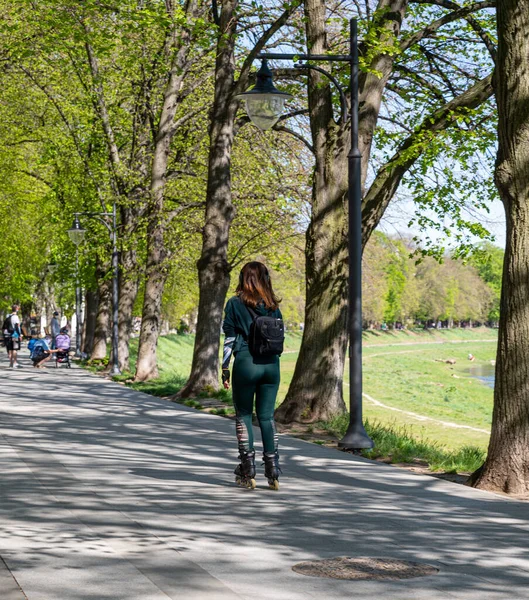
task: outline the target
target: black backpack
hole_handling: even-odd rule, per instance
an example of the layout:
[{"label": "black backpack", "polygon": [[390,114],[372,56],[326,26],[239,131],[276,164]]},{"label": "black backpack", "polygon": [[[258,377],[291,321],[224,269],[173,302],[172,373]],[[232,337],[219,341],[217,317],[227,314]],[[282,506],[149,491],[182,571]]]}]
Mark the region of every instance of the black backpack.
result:
[{"label": "black backpack", "polygon": [[9,315],[5,320],[2,327],[2,332],[3,332],[7,330],[9,335],[11,335],[15,330],[14,326],[12,324],[11,315]]},{"label": "black backpack", "polygon": [[248,340],[248,345],[251,355],[256,358],[263,358],[282,355],[285,335],[284,330],[284,324],[281,318],[266,316],[259,316],[250,306],[246,306],[252,318]]}]

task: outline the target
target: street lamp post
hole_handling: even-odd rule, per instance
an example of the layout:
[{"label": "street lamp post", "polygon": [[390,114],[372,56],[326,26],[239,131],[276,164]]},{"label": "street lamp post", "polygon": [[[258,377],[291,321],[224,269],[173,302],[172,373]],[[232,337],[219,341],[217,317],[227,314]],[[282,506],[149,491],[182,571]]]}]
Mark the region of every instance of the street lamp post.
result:
[{"label": "street lamp post", "polygon": [[[120,375],[118,351],[118,337],[119,333],[118,326],[119,283],[118,281],[119,271],[117,241],[117,225],[116,204],[114,203],[112,208],[112,212],[103,212],[97,213],[91,212],[75,213],[75,217],[74,226],[68,232],[72,240],[77,244],[73,239],[72,234],[76,228],[76,222],[80,228],[78,216],[82,215],[95,218],[105,225],[110,234],[112,243],[112,269],[113,273],[112,290],[113,322],[112,333],[112,367],[110,373],[112,375]],[[104,217],[111,217],[112,224],[110,225]],[[76,261],[78,259],[76,253]]]},{"label": "street lamp post", "polygon": [[111,231],[112,247],[113,290],[112,293],[113,319],[112,342],[113,363],[112,368],[110,373],[113,375],[120,375],[118,356],[118,337],[119,333],[118,326],[119,282],[118,280],[119,274],[117,241],[116,204],[114,202],[112,210],[112,227]]},{"label": "street lamp post", "polygon": [[[349,85],[351,108],[348,116],[345,92],[332,74],[312,64],[295,64],[297,68],[316,70],[324,75],[334,83],[340,94],[343,123],[349,118],[351,129],[351,146],[348,156],[348,219],[349,231],[348,244],[349,258],[348,321],[350,345],[349,354],[350,394],[350,423],[344,438],[338,443],[339,447],[351,449],[371,448],[374,444],[365,431],[362,421],[362,312],[361,289],[362,230],[361,215],[361,154],[358,147],[358,80],[359,72],[357,30],[357,19],[350,19],[350,55],[326,55],[263,53],[256,56],[263,61],[254,88],[238,96],[246,101],[246,106],[249,118],[261,129],[271,129],[281,115],[286,94],[275,89],[272,82],[272,76],[267,64],[268,59],[322,62],[347,62],[350,66],[350,80]],[[267,103],[265,93],[270,97]]]},{"label": "street lamp post", "polygon": [[75,268],[76,282],[75,298],[76,304],[76,344],[75,357],[81,357],[81,302],[81,294],[79,272],[79,246],[82,242],[85,236],[86,230],[82,228],[77,214],[75,214],[72,227],[68,230],[68,234],[71,240],[76,246],[76,270]]}]

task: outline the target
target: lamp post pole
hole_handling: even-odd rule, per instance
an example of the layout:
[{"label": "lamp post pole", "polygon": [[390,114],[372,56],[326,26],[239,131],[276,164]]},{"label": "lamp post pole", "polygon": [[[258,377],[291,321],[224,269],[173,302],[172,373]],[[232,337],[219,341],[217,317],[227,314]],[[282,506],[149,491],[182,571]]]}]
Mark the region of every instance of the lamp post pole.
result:
[{"label": "lamp post pole", "polygon": [[373,447],[373,443],[364,430],[362,416],[362,275],[361,271],[362,265],[361,164],[362,156],[358,146],[358,85],[359,71],[357,29],[357,22],[353,19],[350,23],[350,60],[351,145],[348,157],[348,230],[349,272],[348,287],[349,301],[348,305],[349,349],[350,414],[350,423],[344,438],[338,442],[338,447],[357,449]]},{"label": "lamp post pole", "polygon": [[112,347],[113,365],[110,373],[113,375],[117,375],[121,374],[119,367],[118,352],[118,313],[119,293],[118,284],[119,268],[118,261],[117,238],[116,209],[116,205],[114,201],[112,211],[112,229],[111,233],[113,249],[112,254],[113,284],[112,300],[113,304],[113,322]]},{"label": "lamp post pole", "polygon": [[[362,265],[361,164],[362,156],[358,146],[358,105],[359,73],[357,27],[357,19],[350,19],[350,55],[326,55],[262,53],[256,57],[265,61],[269,59],[321,62],[347,62],[350,66],[350,80],[349,85],[351,110],[348,116],[344,90],[332,74],[319,67],[308,64],[297,64],[296,67],[316,70],[330,79],[336,86],[340,94],[343,124],[349,119],[351,130],[351,145],[348,157],[348,218],[349,234],[348,241],[349,263],[348,292],[348,328],[350,344],[349,351],[350,395],[350,421],[348,429],[343,439],[338,444],[340,448],[357,449],[373,447],[373,442],[364,430],[362,419],[362,301],[361,288],[362,278],[361,269]],[[259,82],[253,89],[238,96],[245,99],[248,113],[251,119],[252,100],[268,92],[267,86],[262,86]],[[270,80],[268,87],[273,87]],[[254,121],[259,127],[259,120]],[[267,66],[264,62],[262,69]]]},{"label": "lamp post pole", "polygon": [[82,332],[81,315],[81,293],[79,271],[79,248],[76,244],[76,289],[75,293],[76,299],[76,345],[75,356],[80,358],[81,354],[81,336]]}]

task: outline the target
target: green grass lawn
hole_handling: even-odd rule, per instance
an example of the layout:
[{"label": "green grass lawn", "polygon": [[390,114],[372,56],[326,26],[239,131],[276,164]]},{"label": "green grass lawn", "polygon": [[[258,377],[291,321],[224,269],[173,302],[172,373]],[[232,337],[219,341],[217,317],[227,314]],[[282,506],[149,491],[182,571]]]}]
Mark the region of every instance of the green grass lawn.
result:
[{"label": "green grass lawn", "polygon": [[[364,392],[382,404],[442,421],[464,425],[488,431],[491,425],[493,390],[484,383],[470,374],[470,369],[490,367],[495,358],[497,342],[483,340],[478,342],[456,343],[448,341],[442,344],[420,344],[403,347],[369,348],[364,349]],[[447,446],[456,447],[471,444],[485,448],[488,442],[488,434],[468,429],[457,429],[425,421],[378,406],[365,398],[365,416],[369,419],[409,426],[415,434],[433,439]],[[469,353],[476,357],[473,362],[468,361]],[[447,364],[445,360],[456,360],[455,364]]]},{"label": "green grass lawn", "polygon": [[[451,451],[469,453],[465,447],[474,446],[482,450],[486,449],[491,420],[493,395],[492,389],[470,374],[470,367],[490,366],[495,357],[496,349],[497,331],[485,328],[404,332],[365,332],[363,353],[364,379],[364,416],[373,427],[375,422],[387,441],[397,431],[402,439],[409,438],[419,442],[433,442],[436,450],[447,449]],[[181,388],[190,370],[194,336],[169,335],[159,338],[158,359],[160,378],[154,381],[132,385],[137,389],[160,396],[172,395]],[[281,362],[282,380],[278,396],[278,404],[284,399],[293,374],[301,340],[301,334],[288,334]],[[448,422],[484,430],[484,432],[448,427],[436,421]],[[346,424],[346,419],[331,425],[330,429],[339,434]],[[137,340],[132,340],[131,351],[133,363],[136,357]],[[230,394],[223,390],[217,395],[226,402],[230,402]],[[405,412],[415,413],[432,420],[421,420]],[[344,379],[346,397],[348,386],[347,368]],[[475,356],[473,363],[468,360],[469,352]],[[455,360],[455,364],[447,364],[446,360]],[[403,442],[403,446],[410,447],[409,442]],[[384,406],[380,406],[372,402],[370,398]]]}]

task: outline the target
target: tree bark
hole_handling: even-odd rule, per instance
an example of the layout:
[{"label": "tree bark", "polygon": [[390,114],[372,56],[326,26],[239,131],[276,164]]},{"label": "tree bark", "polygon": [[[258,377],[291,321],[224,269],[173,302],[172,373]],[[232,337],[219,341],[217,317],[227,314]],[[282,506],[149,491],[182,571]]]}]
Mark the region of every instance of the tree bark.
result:
[{"label": "tree bark", "polygon": [[[346,410],[342,386],[347,340],[347,207],[348,175],[347,158],[350,147],[350,124],[334,122],[330,82],[317,72],[309,71],[308,93],[311,128],[315,160],[311,221],[307,234],[306,257],[306,290],[305,327],[296,369],[285,400],[276,411],[276,418],[279,422],[312,421],[329,418]],[[394,55],[382,54],[373,58],[371,66],[379,75],[373,73],[363,74],[360,81],[359,146],[362,153],[362,189],[366,178],[373,136],[379,113],[384,89],[393,67]],[[326,32],[326,9],[324,0],[306,0],[305,5],[306,30],[308,49],[312,54],[325,54],[328,50]],[[377,23],[381,43],[390,45],[389,38],[398,36],[408,0],[379,0]]]},{"label": "tree bark", "polygon": [[93,348],[95,331],[99,300],[97,291],[87,290],[85,297],[85,304],[86,308],[85,312],[84,329],[82,352],[88,356],[90,356]]},{"label": "tree bark", "polygon": [[219,347],[223,308],[230,281],[230,266],[227,259],[230,227],[234,217],[231,188],[231,157],[234,135],[234,121],[238,103],[233,97],[235,63],[234,52],[237,22],[233,17],[238,5],[238,0],[223,3],[219,27],[222,34],[219,38],[215,72],[215,93],[211,121],[205,221],[201,256],[197,263],[199,283],[199,297],[198,318],[191,373],[187,383],[176,396],[183,397],[196,396],[205,389],[219,389]]},{"label": "tree bark", "polygon": [[92,351],[90,357],[90,361],[99,360],[104,360],[107,356],[107,338],[110,330],[111,308],[111,295],[112,283],[111,279],[104,278],[104,272],[98,268],[96,275],[98,282],[98,292],[99,302],[96,319]]},{"label": "tree bark", "polygon": [[164,287],[167,276],[167,269],[165,265],[166,253],[164,242],[165,225],[161,220],[161,214],[157,220],[151,219],[147,232],[149,239],[144,296],[138,353],[135,376],[135,381],[144,381],[158,377],[156,353],[160,324],[161,305]]},{"label": "tree bark", "polygon": [[[158,376],[156,353],[159,332],[161,307],[163,292],[168,273],[166,262],[168,254],[164,239],[167,226],[167,217],[163,214],[167,167],[171,142],[176,132],[174,121],[177,109],[179,105],[178,98],[186,73],[185,67],[190,50],[190,32],[188,27],[180,27],[172,34],[178,37],[171,66],[169,78],[165,88],[164,100],[156,132],[151,172],[150,199],[148,210],[147,245],[147,256],[144,299],[135,380],[144,381]],[[191,22],[197,7],[195,0],[191,0],[186,6],[188,16]]]},{"label": "tree bark", "polygon": [[132,329],[133,308],[137,297],[139,280],[136,271],[136,252],[133,248],[121,252],[121,266],[119,278],[119,301],[118,310],[119,314],[118,323],[118,355],[119,367],[122,372],[130,371],[130,357],[129,346]]},{"label": "tree bark", "polygon": [[241,67],[237,82],[235,82],[235,47],[237,39],[237,20],[238,0],[229,0],[223,3],[219,21],[215,75],[215,91],[210,130],[210,145],[208,169],[208,182],[206,196],[206,211],[201,256],[197,263],[199,283],[199,302],[197,326],[191,373],[187,383],[177,396],[182,397],[195,396],[205,389],[219,389],[219,349],[223,307],[229,286],[231,265],[228,264],[228,245],[230,228],[235,215],[232,203],[231,180],[231,155],[234,137],[234,123],[238,102],[235,98],[237,94],[245,91],[252,62],[258,53],[288,19],[297,6],[296,2],[291,3],[258,40]]},{"label": "tree bark", "polygon": [[499,144],[495,176],[496,184],[506,211],[507,234],[503,273],[492,429],[487,459],[474,481],[475,487],[515,494],[529,493],[529,210],[529,172],[527,168],[529,152],[529,106],[527,99],[529,92],[529,75],[526,68],[529,51],[529,40],[526,33],[529,29],[529,11],[516,0],[502,0],[497,7],[498,51],[495,84],[499,118],[498,129]]}]

